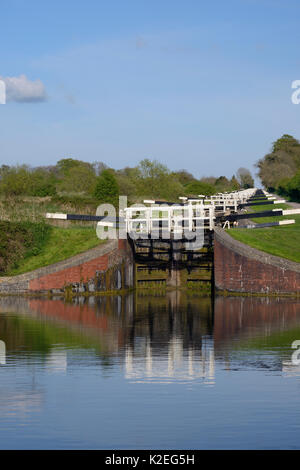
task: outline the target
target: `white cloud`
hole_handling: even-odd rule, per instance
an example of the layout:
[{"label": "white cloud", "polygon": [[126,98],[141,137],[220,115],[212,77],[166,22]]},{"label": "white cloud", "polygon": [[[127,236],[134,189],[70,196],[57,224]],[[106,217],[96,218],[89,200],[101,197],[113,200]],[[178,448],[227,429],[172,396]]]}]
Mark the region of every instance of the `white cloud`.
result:
[{"label": "white cloud", "polygon": [[21,75],[18,77],[0,77],[0,79],[4,81],[6,85],[6,102],[12,101],[25,103],[31,102],[29,103],[45,101],[47,98],[45,87],[41,80],[38,79],[34,81],[29,80],[25,75]]}]

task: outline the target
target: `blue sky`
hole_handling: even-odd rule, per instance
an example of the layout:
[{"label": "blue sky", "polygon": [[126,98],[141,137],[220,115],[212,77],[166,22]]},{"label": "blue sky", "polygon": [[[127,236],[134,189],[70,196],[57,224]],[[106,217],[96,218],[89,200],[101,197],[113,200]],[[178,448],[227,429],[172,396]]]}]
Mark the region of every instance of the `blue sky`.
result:
[{"label": "blue sky", "polygon": [[185,168],[197,176],[222,175],[231,176],[241,166],[254,170],[252,165],[269,150],[272,142],[286,132],[300,139],[300,107],[291,103],[291,82],[300,78],[299,27],[300,4],[299,0],[219,0],[210,2],[199,0],[87,0],[33,1],[12,0],[1,3],[1,25],[0,34],[1,54],[0,77],[19,77],[24,74],[30,82],[40,81],[48,98],[22,102],[15,99],[0,107],[0,146],[1,164],[27,163],[33,166],[53,164],[61,158],[69,156],[87,161],[102,161],[115,168],[135,165],[143,158],[157,159],[173,170]]}]

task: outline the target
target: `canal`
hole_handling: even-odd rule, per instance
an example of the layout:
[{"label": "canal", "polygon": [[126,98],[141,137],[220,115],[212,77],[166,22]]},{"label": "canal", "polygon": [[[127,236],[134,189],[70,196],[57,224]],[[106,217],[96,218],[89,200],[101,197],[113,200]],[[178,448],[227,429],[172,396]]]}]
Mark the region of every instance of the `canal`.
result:
[{"label": "canal", "polygon": [[78,297],[67,303],[60,299],[9,297],[0,298],[0,449],[242,449],[300,449],[300,366],[292,362],[292,342],[300,339],[300,315],[299,302],[293,298],[225,297],[201,297],[191,293],[176,291],[161,295],[138,295],[134,293],[126,296]]}]

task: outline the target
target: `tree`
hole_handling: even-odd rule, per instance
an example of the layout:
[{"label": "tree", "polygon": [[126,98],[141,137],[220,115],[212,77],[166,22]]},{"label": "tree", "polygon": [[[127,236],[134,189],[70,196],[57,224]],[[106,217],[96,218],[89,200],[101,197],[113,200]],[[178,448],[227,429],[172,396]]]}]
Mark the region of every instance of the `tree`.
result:
[{"label": "tree", "polygon": [[89,194],[93,194],[94,190],[95,190],[96,178],[95,170],[94,166],[90,163],[75,159],[71,158],[66,158],[58,161],[56,167],[58,173],[59,179],[57,186],[58,191],[62,192],[71,193],[77,192]]},{"label": "tree", "polygon": [[217,192],[224,192],[229,190],[230,188],[230,181],[225,176],[221,176],[217,178],[215,182],[215,187]]},{"label": "tree", "polygon": [[272,145],[272,153],[274,153],[280,150],[287,151],[285,152],[289,152],[294,148],[292,147],[297,148],[299,147],[299,141],[292,136],[287,134],[284,134],[281,138],[277,139]]},{"label": "tree", "polygon": [[99,176],[103,170],[108,169],[108,167],[104,162],[98,161],[100,162],[94,162],[92,165],[93,168],[96,176]]},{"label": "tree", "polygon": [[90,194],[94,194],[97,179],[93,170],[90,166],[82,165],[78,165],[69,169],[65,175],[60,181],[58,185],[58,189],[63,192],[67,192],[69,193],[76,192]]},{"label": "tree", "polygon": [[185,189],[185,193],[189,196],[196,197],[201,194],[208,196],[214,194],[215,192],[215,188],[211,184],[203,182],[197,180],[187,185]]},{"label": "tree", "polygon": [[177,179],[176,175],[172,174],[168,168],[164,165],[155,160],[144,159],[139,164],[137,168],[138,171],[136,184],[138,195],[145,197],[156,198],[160,198],[165,200],[176,199],[184,193],[183,185]]},{"label": "tree", "polygon": [[193,175],[186,170],[184,169],[177,171],[172,173],[173,176],[176,177],[179,182],[184,186],[194,181],[195,181],[195,179]]},{"label": "tree", "polygon": [[254,187],[254,180],[252,176],[250,171],[247,169],[242,167],[238,169],[237,174],[237,180],[241,187],[245,189]]},{"label": "tree", "polygon": [[40,196],[38,197],[52,196],[56,194],[56,189],[57,179],[54,173],[50,169],[50,171],[46,168],[37,168],[32,171],[30,177],[30,187],[28,190],[32,196]]},{"label": "tree", "polygon": [[59,160],[56,165],[57,168],[61,176],[65,176],[70,170],[70,169],[78,166],[81,164],[86,164],[86,162],[83,162],[79,160],[71,158],[65,158],[60,160]]},{"label": "tree", "polygon": [[287,134],[285,134],[273,143],[271,152],[267,154],[257,162],[255,166],[258,168],[258,175],[264,186],[266,188],[270,191],[279,191],[279,185],[282,191],[282,180],[286,180],[292,178],[300,167],[300,142],[293,137]]},{"label": "tree", "polygon": [[235,176],[236,175],[233,175],[230,181],[230,190],[232,191],[240,189],[240,186]]},{"label": "tree", "polygon": [[287,189],[288,195],[291,199],[296,201],[300,201],[300,170],[298,170],[298,172],[292,177],[287,186]]},{"label": "tree", "polygon": [[32,184],[30,172],[28,166],[22,165],[23,166],[18,166],[6,168],[1,177],[1,184],[0,188],[3,193],[7,196],[16,196],[23,195],[31,193],[31,188]]},{"label": "tree", "polygon": [[113,204],[116,206],[118,202],[119,190],[118,184],[116,179],[110,170],[103,170],[99,177],[97,178],[94,193],[95,196],[100,202]]}]

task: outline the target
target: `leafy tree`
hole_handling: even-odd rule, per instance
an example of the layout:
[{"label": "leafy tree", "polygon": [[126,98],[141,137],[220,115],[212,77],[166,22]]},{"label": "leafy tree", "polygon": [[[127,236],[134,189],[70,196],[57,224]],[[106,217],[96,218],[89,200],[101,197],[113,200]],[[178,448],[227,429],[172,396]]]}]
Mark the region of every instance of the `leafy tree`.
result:
[{"label": "leafy tree", "polygon": [[60,181],[58,185],[58,189],[62,192],[72,193],[75,192],[90,194],[94,194],[97,178],[93,170],[90,166],[82,165],[78,165],[69,169],[65,175]]},{"label": "leafy tree", "polygon": [[96,176],[99,176],[103,170],[108,169],[108,167],[104,162],[98,161],[100,162],[94,162],[92,165],[93,168]]},{"label": "leafy tree", "polygon": [[2,193],[3,193],[7,196],[17,196],[26,194],[30,194],[32,185],[30,172],[28,166],[23,165],[21,166],[11,167],[4,172],[1,177],[1,183],[0,188]]},{"label": "leafy tree", "polygon": [[43,197],[48,196],[52,196],[56,194],[56,187],[57,179],[54,173],[46,168],[38,168],[31,171],[30,176],[30,185],[28,188],[28,194],[35,196]]},{"label": "leafy tree", "polygon": [[63,176],[67,174],[73,168],[78,166],[82,164],[86,165],[86,162],[83,162],[79,160],[71,158],[63,158],[65,159],[61,159],[57,162],[56,166],[60,175]]},{"label": "leafy tree", "polygon": [[201,194],[208,196],[214,194],[215,190],[214,186],[213,186],[208,183],[203,182],[199,181],[194,181],[186,186],[185,191],[187,195],[192,197],[196,197]]},{"label": "leafy tree", "polygon": [[272,144],[272,151],[259,160],[256,164],[258,170],[258,174],[264,186],[270,191],[283,191],[282,181],[292,178],[300,167],[300,142],[293,137],[285,133],[284,135]]},{"label": "leafy tree", "polygon": [[176,199],[184,193],[184,189],[174,174],[171,174],[170,170],[164,165],[155,160],[144,159],[138,164],[136,176],[137,195],[144,197],[158,198],[166,200],[172,199]]},{"label": "leafy tree", "polygon": [[237,180],[235,176],[236,175],[233,175],[230,181],[230,190],[232,191],[240,189],[240,185]]},{"label": "leafy tree", "polygon": [[60,192],[71,193],[78,192],[80,193],[93,194],[95,189],[96,179],[95,169],[94,165],[84,161],[78,160],[71,158],[66,158],[58,161],[56,167],[58,172],[59,178],[57,188]]},{"label": "leafy tree", "polygon": [[252,176],[250,171],[247,169],[242,167],[238,169],[237,174],[237,180],[241,187],[245,189],[254,187],[254,180]]},{"label": "leafy tree", "polygon": [[100,202],[113,204],[116,205],[118,204],[119,189],[117,181],[115,177],[110,170],[103,170],[99,177],[97,177],[94,193],[94,195]]},{"label": "leafy tree", "polygon": [[287,134],[284,134],[281,138],[277,139],[272,145],[272,153],[274,153],[281,150],[282,151],[289,152],[294,148],[298,148],[299,146],[299,141],[292,136]]},{"label": "leafy tree", "polygon": [[180,183],[185,186],[186,185],[194,181],[195,181],[195,177],[185,169],[184,169],[177,171],[172,173],[172,174],[179,182]]},{"label": "leafy tree", "polygon": [[296,201],[300,201],[300,170],[298,170],[298,171],[291,179],[288,183],[287,186],[287,191],[288,195],[291,199]]}]

